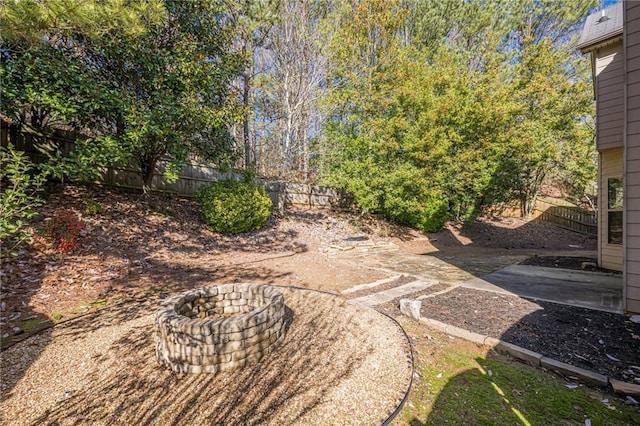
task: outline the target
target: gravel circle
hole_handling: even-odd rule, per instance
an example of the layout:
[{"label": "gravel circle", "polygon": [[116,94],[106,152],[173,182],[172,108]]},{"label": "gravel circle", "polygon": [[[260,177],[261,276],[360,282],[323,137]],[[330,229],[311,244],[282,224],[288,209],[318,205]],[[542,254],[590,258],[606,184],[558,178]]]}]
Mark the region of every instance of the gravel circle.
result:
[{"label": "gravel circle", "polygon": [[279,424],[380,424],[394,411],[404,396],[411,379],[410,348],[402,329],[392,320],[371,309],[351,305],[343,298],[308,290],[280,287],[288,310],[286,335],[282,345],[255,365],[236,371],[211,375],[176,374],[156,363],[152,338],[153,316],[160,299],[130,303],[62,324],[19,343],[2,353],[2,401],[0,405],[0,423],[5,424],[218,424],[232,425]]}]

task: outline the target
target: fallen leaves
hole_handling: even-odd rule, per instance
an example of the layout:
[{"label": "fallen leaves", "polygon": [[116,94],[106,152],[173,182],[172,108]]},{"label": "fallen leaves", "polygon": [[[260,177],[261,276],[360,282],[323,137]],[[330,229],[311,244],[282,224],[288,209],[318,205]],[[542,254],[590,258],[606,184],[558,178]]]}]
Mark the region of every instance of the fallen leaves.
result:
[{"label": "fallen leaves", "polygon": [[[62,191],[52,193],[47,203],[40,210],[40,221],[32,224],[34,236],[30,244],[13,257],[3,259],[0,274],[2,298],[0,326],[3,334],[11,334],[11,329],[26,317],[43,314],[49,318],[63,314],[65,319],[72,317],[97,300],[131,298],[146,292],[149,287],[159,285],[164,288],[189,288],[201,282],[239,280],[253,280],[265,282],[281,281],[285,274],[272,268],[272,264],[282,263],[276,259],[265,265],[252,262],[283,253],[296,254],[287,260],[293,270],[309,272],[304,277],[313,276],[320,281],[326,272],[327,264],[308,264],[296,257],[301,253],[319,253],[320,246],[327,246],[357,233],[348,223],[349,215],[293,209],[285,219],[272,218],[264,230],[238,235],[220,235],[209,231],[199,218],[199,207],[193,200],[155,196],[151,201],[135,193],[127,193],[103,187],[66,185]],[[51,217],[61,208],[75,212],[85,225],[80,235],[80,245],[69,253],[62,254],[34,231],[43,225],[43,218]],[[339,277],[346,283],[363,279],[344,268]],[[85,215],[88,203],[98,203],[102,209]],[[292,277],[297,285],[310,286],[301,278]],[[4,339],[3,346],[11,342]]]}]

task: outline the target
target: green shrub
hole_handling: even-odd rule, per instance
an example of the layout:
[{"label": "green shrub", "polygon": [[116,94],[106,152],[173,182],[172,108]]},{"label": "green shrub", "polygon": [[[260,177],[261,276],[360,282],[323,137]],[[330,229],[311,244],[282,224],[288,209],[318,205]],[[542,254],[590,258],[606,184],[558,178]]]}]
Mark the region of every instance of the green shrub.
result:
[{"label": "green shrub", "polygon": [[37,213],[37,208],[43,204],[40,194],[46,179],[46,174],[37,168],[23,152],[15,149],[10,143],[7,147],[0,147],[0,241],[2,242],[0,250],[2,254],[12,253],[17,246],[29,239],[29,235],[25,230],[28,220],[34,217]]},{"label": "green shrub", "polygon": [[439,187],[438,183],[417,167],[410,164],[388,164],[383,167],[373,164],[362,165],[347,161],[342,164],[342,172],[325,181],[325,183],[345,190],[352,195],[356,204],[361,211],[367,213],[381,213],[388,219],[396,223],[409,226],[424,232],[438,232],[449,218],[449,199]]},{"label": "green shrub", "polygon": [[424,232],[437,232],[442,228],[449,216],[449,202],[446,196],[436,188],[430,187],[427,179],[405,168],[399,167],[394,172],[389,174],[385,184],[380,210],[385,216],[395,222],[415,228]]},{"label": "green shrub", "polygon": [[200,189],[196,196],[201,206],[202,220],[214,231],[224,233],[241,233],[260,229],[265,225],[271,211],[272,203],[264,188],[248,182],[239,182],[231,180],[216,181]]}]

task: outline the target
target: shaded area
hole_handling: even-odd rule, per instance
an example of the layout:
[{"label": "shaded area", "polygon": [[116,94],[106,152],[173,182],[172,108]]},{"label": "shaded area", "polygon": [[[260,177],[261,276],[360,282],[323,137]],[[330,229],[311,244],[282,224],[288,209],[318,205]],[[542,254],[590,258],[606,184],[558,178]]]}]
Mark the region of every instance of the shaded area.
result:
[{"label": "shaded area", "polygon": [[411,339],[416,359],[416,373],[409,401],[395,425],[442,425],[446,424],[465,425],[584,425],[587,418],[595,425],[625,425],[637,424],[640,419],[638,407],[627,406],[624,399],[597,389],[577,385],[570,379],[547,373],[542,370],[514,360],[510,357],[467,341],[446,336],[404,316],[400,320]]},{"label": "shaded area", "polygon": [[[378,423],[394,410],[409,381],[408,349],[401,330],[393,323],[374,311],[350,306],[342,299],[314,292],[282,288],[289,311],[287,317],[289,327],[282,346],[255,365],[235,372],[206,375],[175,374],[156,364],[152,334],[152,307],[159,301],[149,299],[116,307],[59,326],[42,359],[32,365],[29,380],[38,375],[57,390],[32,389],[27,383],[17,387],[3,407],[4,414],[21,411],[21,422],[53,424],[102,424],[106,423],[139,424],[153,423],[170,424],[290,424],[298,422],[310,424],[328,424],[338,419],[359,418],[366,423]],[[45,371],[48,358],[64,347],[69,352],[65,362],[69,371]],[[24,357],[37,336],[6,351],[4,355],[13,359]],[[80,374],[75,370],[77,361],[86,359],[80,352],[85,348],[90,355],[88,374]],[[25,397],[40,401],[38,406],[25,410],[23,404]],[[344,395],[353,395],[358,401],[353,401],[340,405]],[[110,340],[105,343],[100,340],[106,336]]]},{"label": "shaded area", "polygon": [[632,382],[635,377],[640,378],[640,372],[630,367],[638,365],[638,355],[640,351],[640,324],[634,323],[623,315],[539,301],[532,301],[512,296],[462,288],[457,288],[448,293],[423,300],[422,312],[424,316],[475,332],[498,338],[560,361],[626,381]]},{"label": "shaded area", "polygon": [[[35,231],[60,209],[71,209],[81,217],[86,226],[80,237],[80,246],[71,253],[60,255],[38,236],[15,257],[3,258],[0,272],[2,309],[0,316],[2,335],[1,345],[4,349],[39,332],[40,351],[47,346],[42,338],[51,334],[51,325],[89,314],[97,309],[127,301],[137,302],[146,298],[201,286],[208,283],[244,282],[309,284],[303,279],[314,274],[302,269],[297,256],[308,256],[309,246],[326,239],[349,233],[342,221],[324,212],[312,212],[294,209],[285,217],[272,217],[264,230],[238,235],[221,235],[209,231],[199,219],[199,207],[193,200],[161,196],[144,197],[141,193],[96,186],[65,185],[54,189],[32,225]],[[29,357],[12,364],[2,356],[2,372],[11,372],[11,378],[2,382],[3,398],[29,367]],[[338,277],[350,277],[348,271]],[[18,327],[20,331],[14,335],[13,327]],[[322,281],[326,275],[319,275],[318,280]],[[308,268],[314,272],[314,264]]]},{"label": "shaded area", "polygon": [[[532,425],[555,424],[562,417],[565,425],[582,425],[588,419],[594,424],[600,424],[626,426],[640,421],[640,414],[633,413],[633,409],[622,411],[610,409],[587,390],[579,389],[574,391],[562,388],[560,383],[555,383],[541,378],[534,373],[527,373],[526,369],[513,365],[508,368],[506,359],[493,352],[489,352],[485,358],[474,359],[481,366],[459,373],[449,380],[433,404],[431,412],[425,421],[415,418],[408,423],[413,426],[450,424],[479,425]],[[598,410],[592,409],[596,403],[602,408]]]},{"label": "shaded area", "polygon": [[612,271],[607,269],[598,267],[597,264],[597,257],[563,256],[533,256],[521,262],[520,265],[538,266],[543,267],[557,268],[579,270],[594,271],[617,274],[621,274],[621,272]]},{"label": "shaded area", "polygon": [[[16,384],[25,374],[31,366],[32,363],[37,360],[39,356],[45,349],[52,339],[52,330],[49,328],[40,332],[30,342],[30,355],[25,357],[17,358],[9,358],[0,353],[0,370],[1,374],[0,387],[0,404],[11,396],[12,390]],[[38,329],[32,329],[28,335],[33,333]],[[0,420],[3,418],[0,413]],[[15,341],[20,342],[25,339]]]},{"label": "shaded area", "polygon": [[[447,224],[440,233],[426,234],[430,244],[437,250],[423,253],[426,259],[433,257],[448,263],[475,276],[480,277],[513,263],[519,263],[534,255],[559,254],[566,256],[590,256],[595,253],[598,241],[593,237],[564,229],[539,219],[528,221],[516,218],[504,218],[496,219],[484,218],[479,220]],[[502,258],[510,259],[510,263],[493,262],[493,269],[491,260],[498,260]]]},{"label": "shaded area", "polygon": [[547,301],[609,312],[622,313],[622,276],[618,274],[608,274],[597,272],[523,265],[511,265],[479,278],[475,278],[463,283],[462,287],[493,292],[520,296],[537,300]]},{"label": "shaded area", "polygon": [[4,351],[8,347],[27,338],[35,333],[39,333],[38,341],[33,343],[32,350],[33,357],[22,358],[13,363],[0,353],[0,401],[4,401],[15,384],[25,373],[33,361],[51,340],[51,328],[55,321],[33,306],[31,300],[44,300],[52,296],[41,292],[41,284],[48,270],[64,263],[60,259],[52,258],[30,258],[24,254],[17,256],[3,256],[0,261],[0,351]]},{"label": "shaded area", "polygon": [[528,221],[516,218],[483,218],[476,220],[447,224],[443,230],[439,233],[427,235],[434,246],[442,250],[449,248],[478,246],[487,248],[513,250],[535,249],[572,251],[585,250],[595,250],[597,242],[595,237],[567,230],[539,218]]},{"label": "shaded area", "polygon": [[211,232],[199,221],[199,208],[193,200],[164,197],[145,198],[140,194],[99,187],[67,185],[53,190],[32,227],[36,231],[61,208],[70,209],[81,216],[86,226],[80,239],[80,247],[66,255],[55,251],[35,232],[33,244],[22,248],[17,256],[2,257],[2,309],[0,313],[1,347],[5,348],[54,323],[89,311],[118,299],[136,297],[147,291],[147,287],[192,288],[204,280],[218,279],[223,281],[252,280],[272,282],[285,276],[261,265],[246,264],[237,266],[220,260],[221,255],[229,251],[284,254],[307,251],[306,244],[298,242],[296,232],[278,229],[278,218],[273,218],[266,229],[249,238],[245,236],[225,236]]}]

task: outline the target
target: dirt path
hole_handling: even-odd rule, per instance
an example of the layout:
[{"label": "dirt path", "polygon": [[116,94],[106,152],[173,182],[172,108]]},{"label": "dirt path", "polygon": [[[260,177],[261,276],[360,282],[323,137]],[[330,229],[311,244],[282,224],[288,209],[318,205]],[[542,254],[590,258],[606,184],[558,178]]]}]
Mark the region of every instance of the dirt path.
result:
[{"label": "dirt path", "polygon": [[[79,248],[68,254],[59,254],[37,234],[29,246],[15,257],[1,259],[2,300],[0,318],[2,345],[15,359],[2,367],[12,391],[3,392],[3,398],[20,391],[32,396],[30,385],[46,398],[47,376],[40,369],[65,371],[72,367],[78,373],[88,366],[129,363],[121,378],[104,372],[97,376],[99,398],[89,397],[95,390],[89,376],[82,376],[66,390],[54,393],[53,411],[42,411],[33,397],[29,407],[19,405],[26,397],[10,400],[12,414],[25,409],[44,420],[74,414],[86,400],[116,403],[119,381],[133,389],[153,375],[138,375],[130,365],[141,365],[144,371],[155,367],[137,356],[150,353],[149,341],[139,334],[150,327],[144,320],[154,308],[148,304],[173,293],[212,284],[247,281],[321,290],[343,296],[327,302],[326,314],[311,318],[301,335],[301,344],[309,344],[310,330],[319,326],[319,319],[333,326],[322,329],[338,333],[328,341],[358,342],[358,337],[370,341],[364,332],[348,329],[355,319],[345,322],[331,313],[348,305],[344,300],[422,280],[431,280],[433,285],[423,286],[414,296],[440,293],[473,276],[480,276],[536,254],[591,256],[596,241],[542,222],[526,222],[515,219],[478,221],[464,225],[451,224],[437,234],[423,234],[376,219],[334,212],[290,209],[284,217],[272,218],[264,230],[230,237],[210,232],[198,219],[198,206],[192,201],[167,198],[145,199],[139,195],[100,188],[68,186],[61,192],[54,193],[43,208],[36,228],[61,209],[70,209],[80,216],[85,225]],[[87,348],[99,348],[87,336],[102,335],[109,343],[107,353],[93,358],[81,344],[87,339]],[[185,400],[180,412],[187,416],[197,415],[194,398]],[[147,383],[164,399],[169,379]],[[154,413],[173,413],[172,405],[160,399]],[[270,413],[267,406],[256,418],[267,419],[287,412]],[[378,322],[370,318],[363,328],[372,331]],[[18,355],[29,348],[36,350],[31,358]],[[122,407],[124,417],[140,414]],[[99,406],[89,414],[99,420]],[[393,404],[380,411],[368,410],[378,417]],[[300,306],[316,303],[304,297]],[[323,351],[312,360],[325,360]],[[376,370],[364,364],[363,372]],[[381,306],[393,315],[393,307]],[[336,385],[327,395],[342,389]],[[318,308],[301,310],[314,314]],[[299,325],[307,324],[301,313]],[[363,361],[373,352],[362,353]],[[270,393],[282,388],[267,387]],[[350,352],[339,349],[336,356]],[[67,343],[60,335],[72,338]],[[294,386],[308,386],[302,381]],[[400,359],[398,354],[386,358]],[[273,394],[275,402],[282,396]]]},{"label": "dirt path", "polygon": [[[574,252],[583,255],[595,248],[595,240],[540,222],[525,222],[516,219],[488,220],[466,224],[451,224],[438,234],[424,234],[376,219],[326,211],[290,209],[285,217],[271,219],[267,227],[257,232],[233,236],[212,233],[200,222],[197,204],[190,200],[167,198],[144,199],[140,194],[125,193],[105,188],[67,185],[61,192],[51,194],[34,228],[40,227],[60,209],[70,209],[81,217],[85,225],[79,248],[68,254],[57,253],[45,240],[36,236],[30,245],[16,256],[1,259],[2,299],[0,321],[3,348],[38,330],[123,300],[140,300],[150,295],[160,295],[214,283],[240,282],[275,283],[338,293],[351,287],[391,277],[401,270],[412,276],[424,263],[440,266],[440,279],[445,280],[483,274],[536,253]],[[400,265],[385,257],[394,250],[404,253],[412,259]]]}]

